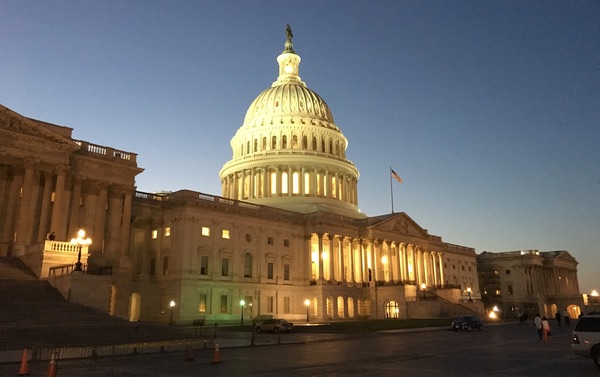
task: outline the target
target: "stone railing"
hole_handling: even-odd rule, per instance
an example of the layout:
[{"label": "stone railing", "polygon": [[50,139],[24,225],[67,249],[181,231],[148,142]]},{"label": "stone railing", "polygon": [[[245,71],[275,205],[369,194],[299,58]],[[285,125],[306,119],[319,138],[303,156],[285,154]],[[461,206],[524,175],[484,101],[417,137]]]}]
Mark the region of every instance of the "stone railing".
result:
[{"label": "stone railing", "polygon": [[[69,242],[52,241],[46,240],[44,247],[44,252],[49,252],[70,253],[77,254],[79,251],[79,247],[77,244],[73,244]],[[81,249],[82,255],[88,254],[88,245],[84,245]]]},{"label": "stone railing", "polygon": [[92,144],[88,142],[79,140],[75,140],[75,143],[81,146],[79,152],[80,154],[93,155],[98,155],[106,158],[118,160],[129,163],[136,164],[137,154],[123,151],[108,147]]}]

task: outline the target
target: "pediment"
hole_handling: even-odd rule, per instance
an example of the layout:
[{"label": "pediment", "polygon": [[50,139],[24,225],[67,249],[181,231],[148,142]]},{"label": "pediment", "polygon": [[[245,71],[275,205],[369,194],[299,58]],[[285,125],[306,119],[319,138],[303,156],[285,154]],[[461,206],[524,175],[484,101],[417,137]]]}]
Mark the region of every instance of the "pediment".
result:
[{"label": "pediment", "polygon": [[427,238],[430,236],[427,230],[421,227],[411,218],[406,213],[402,212],[400,213],[392,214],[370,226],[372,231],[395,233],[403,235]]},{"label": "pediment", "polygon": [[54,126],[30,119],[19,114],[9,109],[4,106],[0,105],[0,130],[14,133],[56,143],[62,144],[73,145],[73,140],[52,129],[51,127],[67,129],[64,127]]}]

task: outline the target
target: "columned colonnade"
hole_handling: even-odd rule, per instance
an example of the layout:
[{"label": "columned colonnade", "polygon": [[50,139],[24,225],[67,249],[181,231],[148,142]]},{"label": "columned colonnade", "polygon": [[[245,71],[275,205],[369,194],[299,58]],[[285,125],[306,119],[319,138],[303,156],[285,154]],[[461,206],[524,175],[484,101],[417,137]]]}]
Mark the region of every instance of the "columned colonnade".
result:
[{"label": "columned colonnade", "polygon": [[222,196],[234,199],[241,200],[271,197],[291,196],[333,198],[352,204],[358,205],[357,184],[357,179],[339,172],[315,168],[311,169],[289,165],[283,166],[269,166],[247,169],[228,175],[222,179]]},{"label": "columned colonnade", "polygon": [[355,283],[360,284],[372,282],[398,282],[415,285],[419,287],[424,284],[428,287],[440,287],[444,286],[443,254],[415,244],[385,240],[347,237],[339,235],[321,234],[312,233],[307,239],[310,256],[308,276],[313,280],[317,281],[322,280],[336,282]]},{"label": "columned colonnade", "polygon": [[[29,245],[43,242],[50,232],[54,232],[58,241],[67,241],[76,236],[77,231],[82,228],[92,240],[91,250],[109,250],[113,253],[126,249],[129,231],[129,219],[131,215],[131,200],[134,189],[128,187],[95,180],[89,180],[70,172],[70,167],[66,165],[41,165],[33,159],[26,159],[20,162],[6,163],[0,160],[0,197],[4,198],[0,203],[0,243],[8,244]],[[107,257],[117,258],[117,255],[107,255]]]}]

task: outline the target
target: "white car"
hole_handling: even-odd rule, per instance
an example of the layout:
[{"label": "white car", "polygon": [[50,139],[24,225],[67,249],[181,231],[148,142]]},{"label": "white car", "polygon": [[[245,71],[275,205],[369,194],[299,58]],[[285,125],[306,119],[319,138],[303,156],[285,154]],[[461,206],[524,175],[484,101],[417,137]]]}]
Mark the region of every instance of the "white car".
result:
[{"label": "white car", "polygon": [[574,354],[586,357],[592,358],[597,367],[600,368],[600,314],[592,314],[590,315],[582,316],[578,321],[574,331],[573,331],[571,348]]}]

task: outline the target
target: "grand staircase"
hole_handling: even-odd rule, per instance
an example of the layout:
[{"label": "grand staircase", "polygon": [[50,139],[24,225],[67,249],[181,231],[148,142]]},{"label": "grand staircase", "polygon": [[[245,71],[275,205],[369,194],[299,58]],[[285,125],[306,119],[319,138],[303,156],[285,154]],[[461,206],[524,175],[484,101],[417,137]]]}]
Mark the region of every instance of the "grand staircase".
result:
[{"label": "grand staircase", "polygon": [[68,302],[62,295],[45,280],[40,280],[18,258],[8,257],[0,257],[0,350],[14,350],[27,348],[82,347],[186,339],[191,335],[175,327],[146,323],[132,323],[84,306]]}]

